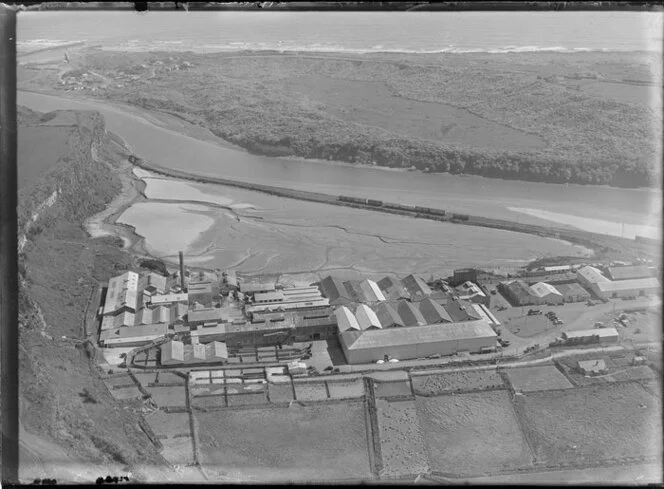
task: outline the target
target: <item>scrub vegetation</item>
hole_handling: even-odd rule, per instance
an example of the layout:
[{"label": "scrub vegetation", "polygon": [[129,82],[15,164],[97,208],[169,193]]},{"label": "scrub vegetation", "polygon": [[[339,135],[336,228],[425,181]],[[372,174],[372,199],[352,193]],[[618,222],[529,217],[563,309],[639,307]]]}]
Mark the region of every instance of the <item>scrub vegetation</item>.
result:
[{"label": "scrub vegetation", "polygon": [[426,171],[559,183],[603,184],[632,187],[655,185],[658,180],[654,131],[662,116],[652,107],[652,60],[644,53],[554,53],[410,55],[393,54],[345,55],[256,53],[252,54],[111,53],[92,50],[78,65],[101,76],[85,78],[74,69],[66,79],[97,95],[177,115],[257,154],[286,155],[397,167],[414,167]]}]

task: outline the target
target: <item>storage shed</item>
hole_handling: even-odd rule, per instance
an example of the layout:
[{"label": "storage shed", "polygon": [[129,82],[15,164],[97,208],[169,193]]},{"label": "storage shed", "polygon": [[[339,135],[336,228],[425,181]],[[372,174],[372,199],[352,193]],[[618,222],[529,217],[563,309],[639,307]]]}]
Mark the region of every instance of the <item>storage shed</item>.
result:
[{"label": "storage shed", "polygon": [[184,343],[179,341],[170,341],[161,345],[161,364],[167,366],[167,365],[182,364],[184,361]]}]

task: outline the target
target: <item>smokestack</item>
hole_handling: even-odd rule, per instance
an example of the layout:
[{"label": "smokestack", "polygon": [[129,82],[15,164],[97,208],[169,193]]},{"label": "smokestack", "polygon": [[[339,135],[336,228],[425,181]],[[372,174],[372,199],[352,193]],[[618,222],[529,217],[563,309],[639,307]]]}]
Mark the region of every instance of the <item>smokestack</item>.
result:
[{"label": "smokestack", "polygon": [[179,250],[179,264],[180,270],[181,288],[182,292],[186,292],[185,283],[185,277],[183,259],[183,252]]}]

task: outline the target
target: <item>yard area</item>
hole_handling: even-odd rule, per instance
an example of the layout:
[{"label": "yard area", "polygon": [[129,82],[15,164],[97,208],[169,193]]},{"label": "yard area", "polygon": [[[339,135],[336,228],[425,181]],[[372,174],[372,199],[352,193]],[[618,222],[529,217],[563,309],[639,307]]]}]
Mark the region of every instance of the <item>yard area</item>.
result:
[{"label": "yard area", "polygon": [[259,482],[263,481],[298,482],[333,480],[352,478],[368,479],[372,478],[369,462],[363,403],[321,404],[303,407],[296,404],[289,408],[274,408],[204,413],[196,412],[201,461],[206,472],[232,474],[244,481]]},{"label": "yard area", "polygon": [[326,400],[328,397],[326,387],[324,382],[294,382],[296,400],[307,401],[315,401]]},{"label": "yard area", "polygon": [[494,370],[487,370],[483,371],[451,372],[446,374],[424,375],[412,376],[413,385],[413,389],[416,395],[429,396],[437,396],[445,393],[469,391],[498,388],[504,387],[503,381],[499,374]]},{"label": "yard area", "polygon": [[516,397],[515,402],[537,459],[548,464],[570,463],[575,464],[628,457],[653,456],[662,454],[661,434],[662,430],[661,411],[661,400],[655,398],[637,383],[596,385],[564,391],[530,393]]},{"label": "yard area", "polygon": [[528,392],[546,390],[566,389],[574,387],[569,381],[554,365],[543,365],[541,366],[536,366],[516,368],[506,370],[508,376],[516,392]]},{"label": "yard area", "polygon": [[389,402],[385,400],[376,400],[378,426],[383,467],[380,476],[402,476],[429,472],[428,457],[418,420],[416,405],[414,401],[405,401]]},{"label": "yard area", "polygon": [[330,398],[335,399],[359,398],[364,396],[364,386],[362,378],[348,381],[328,381],[328,387],[330,395]]},{"label": "yard area", "polygon": [[431,468],[438,471],[466,475],[474,475],[511,468],[524,467],[531,464],[531,456],[526,439],[522,433],[507,391],[494,391],[447,395],[435,397],[418,397],[416,402],[418,415],[429,457]]},{"label": "yard area", "polygon": [[374,390],[376,398],[385,398],[401,396],[412,396],[413,394],[410,387],[410,382],[408,381],[385,382],[375,381],[374,384]]}]

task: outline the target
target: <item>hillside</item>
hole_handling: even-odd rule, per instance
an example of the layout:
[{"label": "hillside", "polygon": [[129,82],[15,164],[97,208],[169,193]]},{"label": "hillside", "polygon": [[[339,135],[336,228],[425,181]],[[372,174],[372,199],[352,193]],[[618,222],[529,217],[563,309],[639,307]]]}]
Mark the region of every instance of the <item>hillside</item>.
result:
[{"label": "hillside", "polygon": [[52,75],[32,83],[122,101],[173,114],[211,129],[217,135],[261,155],[287,155],[398,167],[413,167],[427,171],[560,183],[603,184],[630,188],[658,184],[655,129],[662,119],[654,100],[653,60],[647,53],[590,53],[417,54],[322,54],[234,53],[203,54],[181,53],[124,53],[93,50],[82,51],[73,66],[62,68],[60,80]]},{"label": "hillside", "polygon": [[52,453],[43,463],[62,464],[76,462],[81,467],[96,467],[102,472],[110,467],[127,467],[140,479],[141,467],[161,467],[168,472],[168,466],[139,427],[140,404],[123,404],[113,398],[101,380],[95,364],[75,342],[62,337],[82,338],[82,323],[93,288],[100,282],[134,265],[131,256],[123,251],[111,240],[90,240],[81,225],[85,218],[103,209],[119,190],[119,180],[113,172],[113,166],[118,157],[105,133],[104,122],[99,113],[60,111],[44,115],[19,108],[19,166],[36,151],[43,157],[38,140],[31,139],[34,130],[53,139],[66,135],[62,152],[47,160],[33,161],[30,165],[33,170],[42,164],[43,172],[32,171],[32,178],[19,188],[19,235],[26,233],[27,237],[18,241],[23,250],[19,255],[20,285],[19,296],[19,383],[21,423],[28,435],[21,438],[22,452],[37,453],[46,446],[58,446],[65,454]]}]

